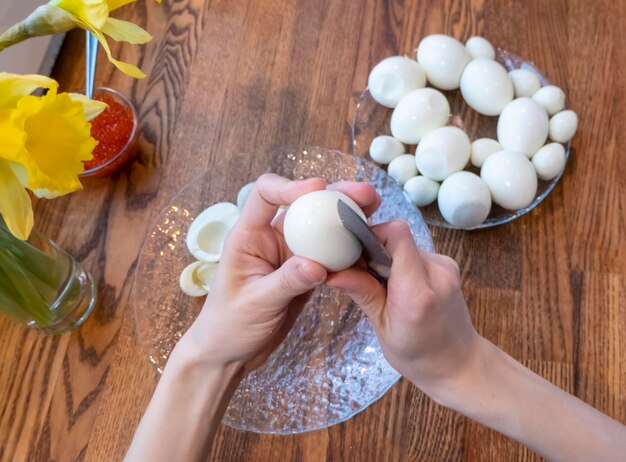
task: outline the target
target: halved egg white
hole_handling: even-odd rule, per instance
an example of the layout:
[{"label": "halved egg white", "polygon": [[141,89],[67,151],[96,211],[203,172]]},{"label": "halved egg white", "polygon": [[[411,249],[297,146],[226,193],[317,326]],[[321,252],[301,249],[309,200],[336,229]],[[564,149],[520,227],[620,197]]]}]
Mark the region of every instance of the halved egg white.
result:
[{"label": "halved egg white", "polygon": [[187,234],[186,240],[186,244],[190,252],[194,257],[203,262],[216,262],[220,260],[226,236],[239,217],[240,213],[238,207],[233,203],[218,203],[204,210],[192,223]]},{"label": "halved egg white", "polygon": [[208,263],[199,261],[195,261],[187,266],[182,272],[179,279],[179,283],[182,291],[189,296],[198,297],[206,295],[209,291],[216,274],[218,263]]}]

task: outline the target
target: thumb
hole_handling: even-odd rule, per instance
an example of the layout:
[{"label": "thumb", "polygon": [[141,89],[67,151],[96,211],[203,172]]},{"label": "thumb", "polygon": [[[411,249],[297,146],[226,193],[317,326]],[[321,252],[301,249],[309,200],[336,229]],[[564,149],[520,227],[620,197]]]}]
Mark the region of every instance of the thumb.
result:
[{"label": "thumb", "polygon": [[275,271],[269,274],[257,281],[261,287],[259,296],[264,298],[269,304],[280,306],[288,304],[292,299],[313,289],[321,284],[326,280],[327,272],[325,268],[320,264],[312,260],[303,257],[293,256],[286,261]]},{"label": "thumb", "polygon": [[384,287],[374,278],[367,272],[353,266],[352,268],[329,275],[326,284],[331,287],[336,288],[343,289],[354,302],[358,304],[365,313],[376,328],[382,326],[387,293]]}]

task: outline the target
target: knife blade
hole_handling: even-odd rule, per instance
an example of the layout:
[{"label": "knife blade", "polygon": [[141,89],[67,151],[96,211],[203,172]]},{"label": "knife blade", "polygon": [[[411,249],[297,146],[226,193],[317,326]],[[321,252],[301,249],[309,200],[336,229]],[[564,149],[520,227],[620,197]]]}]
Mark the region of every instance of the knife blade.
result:
[{"label": "knife blade", "polygon": [[371,274],[380,282],[385,284],[389,278],[392,262],[391,257],[383,245],[378,239],[369,226],[355,211],[342,200],[338,200],[337,207],[339,216],[344,227],[352,233],[362,245],[363,249],[363,255],[366,261]]}]

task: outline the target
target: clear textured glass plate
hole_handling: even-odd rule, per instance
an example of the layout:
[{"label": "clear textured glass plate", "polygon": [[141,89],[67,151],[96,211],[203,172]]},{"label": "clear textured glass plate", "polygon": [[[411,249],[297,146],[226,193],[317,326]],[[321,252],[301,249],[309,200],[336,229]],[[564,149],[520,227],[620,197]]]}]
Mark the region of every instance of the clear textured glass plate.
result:
[{"label": "clear textured glass plate", "polygon": [[[338,291],[323,287],[315,291],[284,343],[274,352],[263,366],[248,376],[238,388],[224,418],[226,424],[239,429],[265,433],[286,434],[303,432],[327,427],[346,420],[380,398],[398,379],[399,375],[385,360],[371,326],[359,308]],[[221,201],[235,202],[239,188],[266,172],[273,172],[296,180],[320,175],[330,182],[342,180],[361,180],[373,183],[382,197],[382,206],[369,221],[377,223],[403,217],[410,224],[416,242],[422,249],[433,251],[430,234],[418,210],[405,200],[402,190],[385,172],[364,159],[322,148],[312,147],[307,149],[279,148],[273,153],[268,164],[266,157],[244,154],[229,157],[201,175],[177,193],[150,229],[139,257],[132,297],[139,339],[151,362],[161,372],[174,345],[195,319],[204,300],[186,296],[179,289],[178,276],[184,267],[193,260],[184,243],[186,233],[194,217],[211,204]]]},{"label": "clear textured glass plate", "polygon": [[[381,135],[390,135],[390,121],[392,110],[376,103],[367,89],[357,98],[356,111],[352,126],[353,144],[353,152],[356,156],[365,158],[371,161],[369,154],[369,147],[374,137]],[[449,124],[456,126],[464,130],[472,141],[479,138],[486,137],[497,139],[496,133],[497,117],[490,117],[481,115],[471,109],[464,101],[459,90],[443,92],[449,100],[451,113]],[[561,177],[562,173],[550,181],[539,180],[536,197],[529,206],[523,209],[513,211],[504,209],[494,204],[489,215],[486,220],[474,229],[486,228],[504,224],[517,218],[533,209],[551,192]],[[498,49],[496,55],[496,60],[502,64],[507,70],[524,69],[531,71],[537,76],[543,86],[548,85],[549,81],[533,64],[507,51]],[[426,223],[436,226],[448,228],[455,228],[442,218],[436,202],[420,209]],[[479,174],[480,170],[469,163],[466,170]],[[570,142],[566,146],[566,160],[570,155]],[[411,146],[410,153],[414,153],[416,146]]]}]

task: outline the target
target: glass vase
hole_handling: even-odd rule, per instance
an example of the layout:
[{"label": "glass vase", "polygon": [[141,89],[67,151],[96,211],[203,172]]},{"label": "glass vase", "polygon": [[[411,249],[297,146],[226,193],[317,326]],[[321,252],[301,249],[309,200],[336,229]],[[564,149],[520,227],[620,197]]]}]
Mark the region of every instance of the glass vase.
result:
[{"label": "glass vase", "polygon": [[16,321],[38,330],[47,335],[59,334],[73,330],[84,322],[94,308],[96,297],[96,287],[91,276],[76,260],[50,240],[34,230],[27,241],[22,241],[11,234],[0,217],[0,313]]}]

